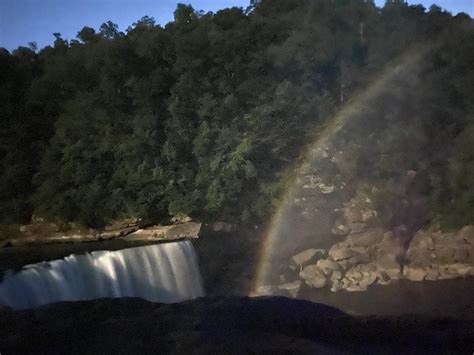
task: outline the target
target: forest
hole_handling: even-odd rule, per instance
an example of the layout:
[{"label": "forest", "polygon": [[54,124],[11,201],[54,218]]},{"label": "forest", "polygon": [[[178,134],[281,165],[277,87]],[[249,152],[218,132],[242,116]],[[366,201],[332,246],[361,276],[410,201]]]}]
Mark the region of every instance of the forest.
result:
[{"label": "forest", "polygon": [[[420,5],[408,5],[403,0],[388,1],[382,9],[369,0],[265,0],[255,7],[226,9],[208,14],[181,4],[175,10],[173,21],[161,27],[150,17],[145,16],[122,32],[111,20],[97,29],[84,26],[73,40],[66,40],[57,32],[53,45],[38,49],[34,43],[11,52],[0,48],[0,223],[25,223],[35,214],[52,221],[73,221],[96,228],[114,220],[135,217],[154,224],[185,215],[203,221],[228,221],[242,223],[261,223],[272,213],[283,191],[288,174],[302,158],[302,152],[345,104],[371,84],[372,80],[401,56],[428,48],[414,85],[408,90],[401,86],[385,98],[386,105],[398,108],[392,111],[368,110],[365,119],[382,128],[375,134],[354,129],[353,149],[351,178],[373,184],[383,181],[386,189],[381,198],[390,200],[390,183],[414,169],[421,180],[431,216],[440,220],[446,229],[474,223],[474,21],[466,14],[453,15],[434,5],[427,9]],[[361,154],[368,143],[378,154]]]}]

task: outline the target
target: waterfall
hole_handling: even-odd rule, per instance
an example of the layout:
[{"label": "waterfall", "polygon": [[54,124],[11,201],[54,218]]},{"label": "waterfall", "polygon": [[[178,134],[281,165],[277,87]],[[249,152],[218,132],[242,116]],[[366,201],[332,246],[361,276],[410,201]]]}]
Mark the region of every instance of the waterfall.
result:
[{"label": "waterfall", "polygon": [[96,251],[82,255],[71,255],[61,260],[42,262],[26,266],[18,273],[8,272],[0,286],[0,304],[8,305],[15,309],[26,309],[53,302],[84,300],[106,297],[141,297],[151,301],[168,303],[177,302],[202,296],[203,290],[197,262],[193,247],[190,241],[181,241],[127,249],[116,251]]}]

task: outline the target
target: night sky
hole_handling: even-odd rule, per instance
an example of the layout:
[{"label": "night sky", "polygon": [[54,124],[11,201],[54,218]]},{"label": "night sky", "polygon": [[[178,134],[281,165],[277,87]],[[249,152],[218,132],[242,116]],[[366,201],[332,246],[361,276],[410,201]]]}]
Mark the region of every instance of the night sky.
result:
[{"label": "night sky", "polygon": [[[111,20],[119,25],[119,29],[123,31],[131,24],[145,15],[154,17],[158,23],[165,24],[173,19],[173,12],[178,2],[189,3],[189,1],[159,0],[0,0],[0,47],[4,47],[11,51],[21,45],[25,46],[30,42],[37,42],[38,48],[41,48],[52,43],[54,38],[52,33],[59,32],[66,39],[72,39],[76,37],[77,32],[85,26],[97,28],[104,22]],[[474,0],[411,0],[410,3],[421,3],[427,8],[435,1],[440,6],[455,14],[462,11],[474,18]],[[190,2],[196,10],[214,11],[231,6],[245,7],[249,4],[249,0],[196,0]],[[380,7],[386,0],[375,0]]]}]

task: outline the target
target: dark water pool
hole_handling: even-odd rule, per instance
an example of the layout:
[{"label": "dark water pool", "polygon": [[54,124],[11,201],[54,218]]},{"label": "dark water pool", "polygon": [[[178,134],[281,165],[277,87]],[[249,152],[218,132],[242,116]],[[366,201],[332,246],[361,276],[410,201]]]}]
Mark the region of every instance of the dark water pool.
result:
[{"label": "dark water pool", "polygon": [[354,292],[340,291],[335,293],[327,289],[319,290],[304,288],[297,297],[330,305],[352,314],[363,315],[375,314],[380,315],[427,314],[436,316],[474,319],[474,278],[470,278],[436,281],[415,282],[406,280],[401,280],[388,285],[376,285],[363,292]]}]

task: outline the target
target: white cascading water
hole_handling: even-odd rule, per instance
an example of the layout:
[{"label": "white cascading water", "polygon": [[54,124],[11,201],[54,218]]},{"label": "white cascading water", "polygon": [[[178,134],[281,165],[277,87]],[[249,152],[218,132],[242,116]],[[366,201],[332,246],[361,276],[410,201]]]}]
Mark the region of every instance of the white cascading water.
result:
[{"label": "white cascading water", "polygon": [[174,242],[113,251],[97,251],[81,255],[71,255],[61,260],[46,262],[25,266],[20,272],[7,274],[0,286],[0,304],[7,305],[15,309],[26,309],[54,302],[84,300],[107,297],[141,297],[151,301],[169,303],[178,302],[202,296],[203,290],[197,261],[191,241]]}]

